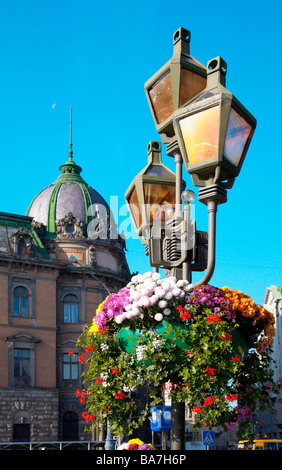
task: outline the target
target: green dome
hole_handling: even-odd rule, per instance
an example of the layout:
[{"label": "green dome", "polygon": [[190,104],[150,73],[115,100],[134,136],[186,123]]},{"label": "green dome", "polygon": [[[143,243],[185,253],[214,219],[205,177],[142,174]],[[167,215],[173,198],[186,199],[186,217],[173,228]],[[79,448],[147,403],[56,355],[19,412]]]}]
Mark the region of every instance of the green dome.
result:
[{"label": "green dome", "polygon": [[83,221],[87,224],[99,211],[99,206],[105,207],[108,213],[109,207],[103,198],[97,191],[88,185],[80,175],[82,169],[74,162],[71,148],[72,144],[70,143],[69,159],[66,163],[60,166],[61,173],[55,182],[42,190],[32,201],[27,211],[26,215],[32,217],[35,222],[43,223],[46,228],[46,237],[54,237],[56,234],[56,225],[55,221],[62,219],[71,212],[74,217]]}]

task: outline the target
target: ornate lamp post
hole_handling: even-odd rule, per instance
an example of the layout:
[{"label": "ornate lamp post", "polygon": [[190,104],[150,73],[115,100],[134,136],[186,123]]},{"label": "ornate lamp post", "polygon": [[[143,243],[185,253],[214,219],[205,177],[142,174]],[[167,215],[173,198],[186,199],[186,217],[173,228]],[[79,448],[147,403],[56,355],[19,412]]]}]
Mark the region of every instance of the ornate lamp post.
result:
[{"label": "ornate lamp post", "polygon": [[[130,209],[135,226],[140,234],[142,226],[146,225],[147,243],[151,265],[156,269],[160,267],[167,269],[168,273],[189,281],[191,290],[210,281],[215,268],[216,220],[217,205],[227,202],[227,190],[232,187],[235,179],[239,174],[256,126],[256,120],[236,98],[225,88],[226,64],[220,57],[209,61],[206,68],[189,55],[190,31],[180,28],[174,35],[174,51],[172,59],[163,66],[145,85],[145,90],[156,128],[167,148],[167,155],[174,157],[176,170],[175,177],[175,212],[164,219],[165,225],[159,232],[159,238],[154,237],[154,226],[148,223],[148,206],[146,206],[147,216],[141,217],[143,204],[151,204],[150,200],[145,200],[144,194],[137,197],[137,176],[126,196],[129,207],[135,202],[137,208]],[[187,171],[191,176],[194,186],[199,186],[198,199],[207,206],[208,216],[208,233],[196,231],[196,223],[191,222],[189,212],[189,204],[194,200],[193,191],[189,190],[183,191],[182,168],[184,162]],[[185,405],[172,400],[171,450],[185,450]],[[202,279],[192,285],[191,271],[206,271]],[[151,200],[154,200],[154,189],[151,188]],[[182,242],[175,244],[175,240]]]}]

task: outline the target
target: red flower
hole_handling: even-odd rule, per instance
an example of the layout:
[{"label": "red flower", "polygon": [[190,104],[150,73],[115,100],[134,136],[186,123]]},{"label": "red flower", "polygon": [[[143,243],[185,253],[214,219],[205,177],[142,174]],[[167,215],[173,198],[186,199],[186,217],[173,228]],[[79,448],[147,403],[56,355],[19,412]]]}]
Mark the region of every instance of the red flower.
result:
[{"label": "red flower", "polygon": [[86,352],[94,351],[95,350],[94,346],[90,345],[88,345],[85,349]]},{"label": "red flower", "polygon": [[232,335],[228,334],[230,333],[225,333],[225,336],[224,337],[220,336],[222,337],[218,337],[223,340],[227,340],[232,338]]},{"label": "red flower", "polygon": [[209,406],[213,404],[215,400],[215,397],[213,396],[208,396],[208,397],[204,399],[204,404],[205,406]]},{"label": "red flower", "polygon": [[191,315],[185,308],[185,307],[178,306],[177,310],[180,312],[179,316],[181,320],[185,321],[186,320],[191,319]]},{"label": "red flower", "polygon": [[81,363],[85,360],[85,356],[84,353],[81,353],[79,357],[78,358],[79,362],[81,362]]},{"label": "red flower", "polygon": [[215,375],[216,369],[214,368],[212,368],[208,366],[206,367],[206,371],[208,375]]},{"label": "red flower", "polygon": [[136,443],[132,443],[131,445],[130,443],[127,450],[138,450],[138,444]]},{"label": "red flower", "polygon": [[68,350],[68,354],[69,356],[73,355],[73,351],[72,350]]},{"label": "red flower", "polygon": [[201,409],[200,406],[195,406],[192,408],[192,412],[197,413],[195,414],[199,413],[203,413],[204,411],[204,409]]},{"label": "red flower", "polygon": [[87,422],[94,420],[95,420],[95,415],[92,415],[87,412],[88,411],[83,411],[81,415]]},{"label": "red flower", "polygon": [[102,383],[103,383],[103,379],[101,379],[97,378],[96,381],[97,384]]},{"label": "red flower", "polygon": [[211,315],[211,314],[207,316],[207,320],[209,323],[214,322],[218,322],[219,320],[219,316],[217,315]]},{"label": "red flower", "polygon": [[166,390],[171,390],[174,386],[174,384],[173,383],[168,381],[168,383],[167,381],[164,385],[163,383],[163,389]]},{"label": "red flower", "polygon": [[107,327],[99,327],[99,331],[98,329],[99,333],[106,333],[108,331]]},{"label": "red flower", "polygon": [[120,372],[115,368],[113,368],[111,369],[113,374],[116,374]]},{"label": "red flower", "polygon": [[234,358],[233,356],[231,360],[233,363],[233,361],[240,362],[241,359],[240,356],[239,357],[236,353]]},{"label": "red flower", "polygon": [[115,399],[121,399],[125,397],[124,393],[121,391],[119,392],[114,395],[115,397]]},{"label": "red flower", "polygon": [[227,395],[226,395],[225,399],[228,401],[234,401],[238,399],[238,394],[232,394],[231,396]]}]

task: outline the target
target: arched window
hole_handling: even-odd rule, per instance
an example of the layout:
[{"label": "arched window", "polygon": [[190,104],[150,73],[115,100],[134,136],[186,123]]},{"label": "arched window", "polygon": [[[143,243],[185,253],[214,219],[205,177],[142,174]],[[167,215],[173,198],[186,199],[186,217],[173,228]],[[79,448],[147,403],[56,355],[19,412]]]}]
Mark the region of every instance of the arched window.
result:
[{"label": "arched window", "polygon": [[67,295],[66,297],[65,295],[63,302],[63,306],[64,322],[67,323],[77,323],[78,321],[78,304],[79,306],[78,298],[74,295]]},{"label": "arched window", "polygon": [[25,287],[19,286],[14,289],[13,294],[13,314],[16,316],[24,317],[28,317],[29,313],[29,308],[28,301],[29,295],[28,291]]}]

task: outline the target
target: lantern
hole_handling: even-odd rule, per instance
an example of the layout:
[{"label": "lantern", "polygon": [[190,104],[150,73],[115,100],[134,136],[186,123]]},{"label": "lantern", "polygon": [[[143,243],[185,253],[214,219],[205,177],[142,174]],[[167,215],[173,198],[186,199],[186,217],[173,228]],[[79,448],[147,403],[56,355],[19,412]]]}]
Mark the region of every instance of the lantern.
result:
[{"label": "lantern", "polygon": [[148,146],[148,164],[134,179],[126,192],[125,197],[132,220],[137,234],[140,235],[143,229],[148,228],[152,225],[154,221],[165,221],[166,214],[167,209],[175,209],[175,174],[168,168],[162,164],[161,157],[161,142],[151,141]]},{"label": "lantern", "polygon": [[256,125],[256,120],[236,98],[225,87],[226,65],[222,58],[218,57],[208,62],[207,70],[207,87],[195,98],[174,113],[174,123],[175,133],[179,147],[187,172],[190,173],[195,186],[207,186],[220,183],[229,188],[233,185],[234,179],[239,173],[252,138]]},{"label": "lantern", "polygon": [[206,86],[206,68],[199,62],[190,55],[190,41],[191,35],[189,31],[183,28],[179,28],[175,33],[173,37],[174,48],[172,58],[150,79],[145,84],[145,90],[148,101],[158,133],[160,134],[163,142],[166,143],[174,136],[174,132],[172,120],[173,118],[173,112],[202,91]]}]

